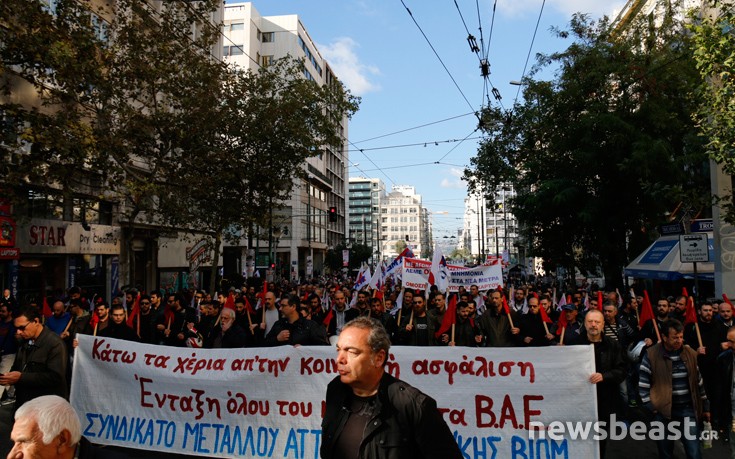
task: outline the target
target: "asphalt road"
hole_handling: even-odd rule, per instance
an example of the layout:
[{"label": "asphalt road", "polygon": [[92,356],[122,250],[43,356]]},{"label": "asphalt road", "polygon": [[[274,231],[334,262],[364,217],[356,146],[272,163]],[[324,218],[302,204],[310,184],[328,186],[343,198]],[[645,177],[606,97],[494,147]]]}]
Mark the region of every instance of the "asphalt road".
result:
[{"label": "asphalt road", "polygon": [[[657,457],[656,443],[651,440],[638,441],[629,439],[615,441],[609,441],[607,449],[607,459],[652,459]],[[10,434],[12,427],[12,408],[8,406],[1,406],[0,411],[0,458],[5,457],[11,448]],[[123,453],[132,458],[171,459],[178,459],[202,457],[177,454],[168,454],[147,450],[137,450],[121,448],[109,448]],[[703,459],[729,459],[729,445],[720,440],[713,442],[713,448],[704,450]],[[682,445],[678,442],[675,451],[675,458],[685,459]],[[628,414],[631,420],[643,419],[642,412],[634,411]],[[583,458],[568,458],[572,459],[585,459]]]}]

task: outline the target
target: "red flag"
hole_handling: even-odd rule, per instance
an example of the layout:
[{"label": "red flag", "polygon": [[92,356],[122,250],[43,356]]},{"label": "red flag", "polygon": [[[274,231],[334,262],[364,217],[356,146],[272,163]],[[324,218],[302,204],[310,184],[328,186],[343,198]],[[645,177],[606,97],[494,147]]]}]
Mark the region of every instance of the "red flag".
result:
[{"label": "red flag", "polygon": [[732,307],[733,305],[725,293],[723,293],[722,296],[725,302],[731,306]]},{"label": "red flag", "polygon": [[138,293],[135,300],[132,308],[127,320],[127,325],[132,328],[134,323],[134,319],[135,317],[140,315],[140,293]]},{"label": "red flag", "polygon": [[54,314],[48,304],[46,296],[44,294],[43,298],[42,309],[42,313],[45,318],[49,318]]},{"label": "red flag", "polygon": [[510,315],[510,310],[505,296],[503,296],[503,308],[505,312],[509,317]]},{"label": "red flag", "polygon": [[[539,304],[539,308],[542,320],[547,323],[553,323],[553,322],[548,315],[544,306]],[[561,314],[565,316],[565,313]]]},{"label": "red flag", "polygon": [[688,297],[688,300],[684,320],[684,324],[697,323],[697,317],[694,305],[693,297]]},{"label": "red flag", "polygon": [[230,292],[227,298],[224,303],[223,310],[228,309],[235,311],[235,300],[233,292]]},{"label": "red flag", "polygon": [[248,296],[243,296],[244,302],[245,300],[245,305],[247,312],[251,314],[251,315],[256,313],[252,306],[247,297]]},{"label": "red flag", "polygon": [[682,296],[689,298],[687,297],[689,297],[688,292],[686,287],[682,287]]},{"label": "red flag", "polygon": [[572,297],[571,295],[567,295],[567,304],[572,304]]},{"label": "red flag", "polygon": [[603,295],[601,290],[598,290],[597,295],[597,309],[601,311],[603,310]]},{"label": "red flag", "polygon": [[328,313],[323,320],[323,322],[322,322],[325,327],[328,327],[333,317],[334,313],[333,307],[332,309],[331,307]]},{"label": "red flag", "polygon": [[653,311],[651,303],[648,295],[647,290],[644,290],[644,297],[642,307],[640,313],[640,322],[641,326],[649,320],[655,320]]},{"label": "red flag", "polygon": [[95,327],[99,322],[99,317],[96,312],[93,312],[92,315],[91,320],[90,318],[89,324],[92,329],[96,328]]},{"label": "red flag", "polygon": [[561,335],[562,330],[567,327],[568,323],[566,318],[566,314],[565,310],[562,309],[561,313],[558,320],[558,326],[556,331],[556,335]]},{"label": "red flag", "polygon": [[450,330],[452,325],[456,323],[456,315],[457,295],[452,295],[449,304],[445,313],[440,327],[435,333],[435,337],[438,338],[443,334],[449,330]]}]

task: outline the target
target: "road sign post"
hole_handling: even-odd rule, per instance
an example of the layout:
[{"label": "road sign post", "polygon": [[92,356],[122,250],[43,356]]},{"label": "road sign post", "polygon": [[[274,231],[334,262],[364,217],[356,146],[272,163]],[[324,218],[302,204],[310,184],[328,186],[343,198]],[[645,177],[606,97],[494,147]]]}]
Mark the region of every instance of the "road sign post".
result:
[{"label": "road sign post", "polygon": [[698,262],[709,262],[708,238],[706,233],[695,233],[693,234],[685,234],[679,236],[680,260],[683,263],[692,263],[695,283],[696,296],[699,297],[699,288],[697,266]]}]

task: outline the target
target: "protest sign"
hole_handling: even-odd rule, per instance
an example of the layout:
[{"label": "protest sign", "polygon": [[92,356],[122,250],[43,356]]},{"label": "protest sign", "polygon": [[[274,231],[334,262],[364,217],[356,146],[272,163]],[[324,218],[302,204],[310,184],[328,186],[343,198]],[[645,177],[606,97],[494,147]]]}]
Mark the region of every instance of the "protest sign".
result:
[{"label": "protest sign", "polygon": [[[480,291],[482,292],[502,286],[502,268],[500,264],[482,265],[472,268],[448,265],[450,275],[448,292],[457,292],[460,286],[464,286],[468,290],[471,285],[477,285]],[[403,274],[402,285],[407,288],[418,290],[425,290],[429,283],[428,279],[432,264],[430,261],[410,258],[403,258]]]},{"label": "protest sign", "polygon": [[[217,350],[200,350],[147,345],[80,334],[75,360],[71,399],[82,423],[82,434],[94,443],[212,457],[318,458],[321,439],[321,423],[326,386],[337,374],[333,347],[288,347]],[[594,421],[596,417],[595,386],[587,381],[594,368],[594,357],[591,345],[526,349],[431,348],[430,358],[425,347],[392,347],[387,371],[433,397],[466,457],[509,458],[521,459],[534,457],[597,458],[597,445],[592,441],[530,437],[527,427],[531,422],[572,421]]]}]

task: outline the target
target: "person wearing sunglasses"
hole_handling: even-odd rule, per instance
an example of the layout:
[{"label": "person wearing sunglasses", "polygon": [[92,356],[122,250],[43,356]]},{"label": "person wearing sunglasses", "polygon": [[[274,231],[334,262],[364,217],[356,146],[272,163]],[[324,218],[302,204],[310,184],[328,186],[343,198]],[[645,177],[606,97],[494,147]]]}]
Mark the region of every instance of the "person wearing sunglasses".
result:
[{"label": "person wearing sunglasses", "polygon": [[41,323],[38,308],[22,308],[14,320],[14,325],[16,329],[16,337],[20,340],[21,344],[10,372],[0,376],[0,385],[14,385],[16,390],[16,406],[20,406],[27,401],[43,395],[57,395],[68,399],[68,388],[66,378],[67,364],[68,360],[66,347],[60,337]]}]

